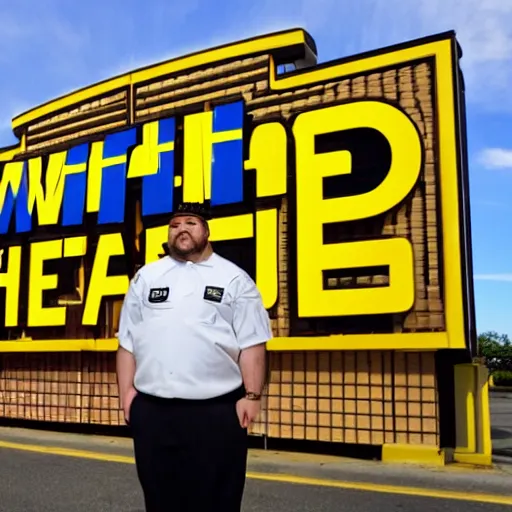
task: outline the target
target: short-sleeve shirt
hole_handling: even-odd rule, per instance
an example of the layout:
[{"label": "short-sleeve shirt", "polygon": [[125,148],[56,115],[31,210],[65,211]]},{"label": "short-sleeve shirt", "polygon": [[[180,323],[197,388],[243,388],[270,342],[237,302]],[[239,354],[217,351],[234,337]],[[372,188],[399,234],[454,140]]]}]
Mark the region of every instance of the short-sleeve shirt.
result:
[{"label": "short-sleeve shirt", "polygon": [[168,256],[146,265],[140,269],[131,282],[121,310],[118,338],[120,346],[133,354],[136,362],[134,385],[139,391],[164,398],[204,399],[224,395],[242,386],[242,375],[238,362],[241,351],[258,344],[266,343],[272,336],[269,317],[263,305],[260,294],[254,282],[246,272],[233,263],[214,252],[207,260],[198,263],[178,261]]}]

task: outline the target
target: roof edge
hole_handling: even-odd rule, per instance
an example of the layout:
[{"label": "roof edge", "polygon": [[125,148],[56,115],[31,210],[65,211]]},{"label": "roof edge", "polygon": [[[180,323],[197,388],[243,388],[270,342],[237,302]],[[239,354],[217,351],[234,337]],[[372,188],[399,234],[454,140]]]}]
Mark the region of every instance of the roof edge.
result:
[{"label": "roof edge", "polygon": [[18,115],[12,119],[12,127],[15,134],[19,137],[22,128],[29,123],[57,112],[67,107],[78,104],[103,94],[173,73],[233,58],[242,57],[267,51],[273,52],[298,45],[302,45],[316,56],[317,52],[316,44],[310,34],[302,28],[294,28],[261,35],[213,47],[145,66],[104,80],[84,87],[48,101]]}]

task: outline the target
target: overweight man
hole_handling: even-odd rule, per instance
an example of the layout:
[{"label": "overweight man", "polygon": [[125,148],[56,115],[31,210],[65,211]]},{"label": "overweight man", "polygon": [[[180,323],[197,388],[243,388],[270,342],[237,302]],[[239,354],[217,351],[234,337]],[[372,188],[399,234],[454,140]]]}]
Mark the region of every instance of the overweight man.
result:
[{"label": "overweight man", "polygon": [[242,269],[214,252],[209,242],[208,217],[200,204],[184,203],[170,218],[168,234],[168,255],[141,268],[131,282],[122,307],[118,336],[117,371],[121,405],[127,422],[132,428],[137,473],[144,495],[147,512],[240,512],[244,489],[247,455],[247,430],[260,411],[260,400],[266,376],[266,343],[271,337],[269,318],[254,282]]}]

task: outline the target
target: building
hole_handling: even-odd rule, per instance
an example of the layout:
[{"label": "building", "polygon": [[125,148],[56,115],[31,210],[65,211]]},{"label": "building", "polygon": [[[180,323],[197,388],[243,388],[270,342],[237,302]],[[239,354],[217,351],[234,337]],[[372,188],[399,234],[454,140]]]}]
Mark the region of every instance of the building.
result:
[{"label": "building", "polygon": [[254,276],[272,320],[275,338],[270,343],[270,380],[263,413],[252,433],[268,441],[289,439],[321,442],[331,447],[377,447],[385,459],[425,457],[440,464],[452,459],[490,461],[485,371],[472,360],[476,356],[463,80],[459,65],[461,51],[452,32],[318,65],[315,44],[309,33],[296,29],[242,41],[164,62],[84,88],[23,113],[12,121],[20,145],[0,151],[3,166],[0,190],[1,273],[0,418],[88,424],[122,425],[115,375],[116,328],[122,298],[137,267],[162,255],[168,215],[178,200],[210,201],[216,215],[210,226],[216,250],[240,264]]}]

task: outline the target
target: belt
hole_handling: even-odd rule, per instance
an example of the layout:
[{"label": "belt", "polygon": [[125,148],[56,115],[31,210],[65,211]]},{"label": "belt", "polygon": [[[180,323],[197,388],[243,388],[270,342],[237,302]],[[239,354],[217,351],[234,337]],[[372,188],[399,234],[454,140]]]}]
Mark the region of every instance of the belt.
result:
[{"label": "belt", "polygon": [[152,395],[138,391],[137,392],[140,397],[148,401],[161,404],[198,405],[203,404],[205,405],[219,403],[234,403],[245,396],[245,388],[242,386],[226,394],[215,397],[204,399],[168,398]]}]

